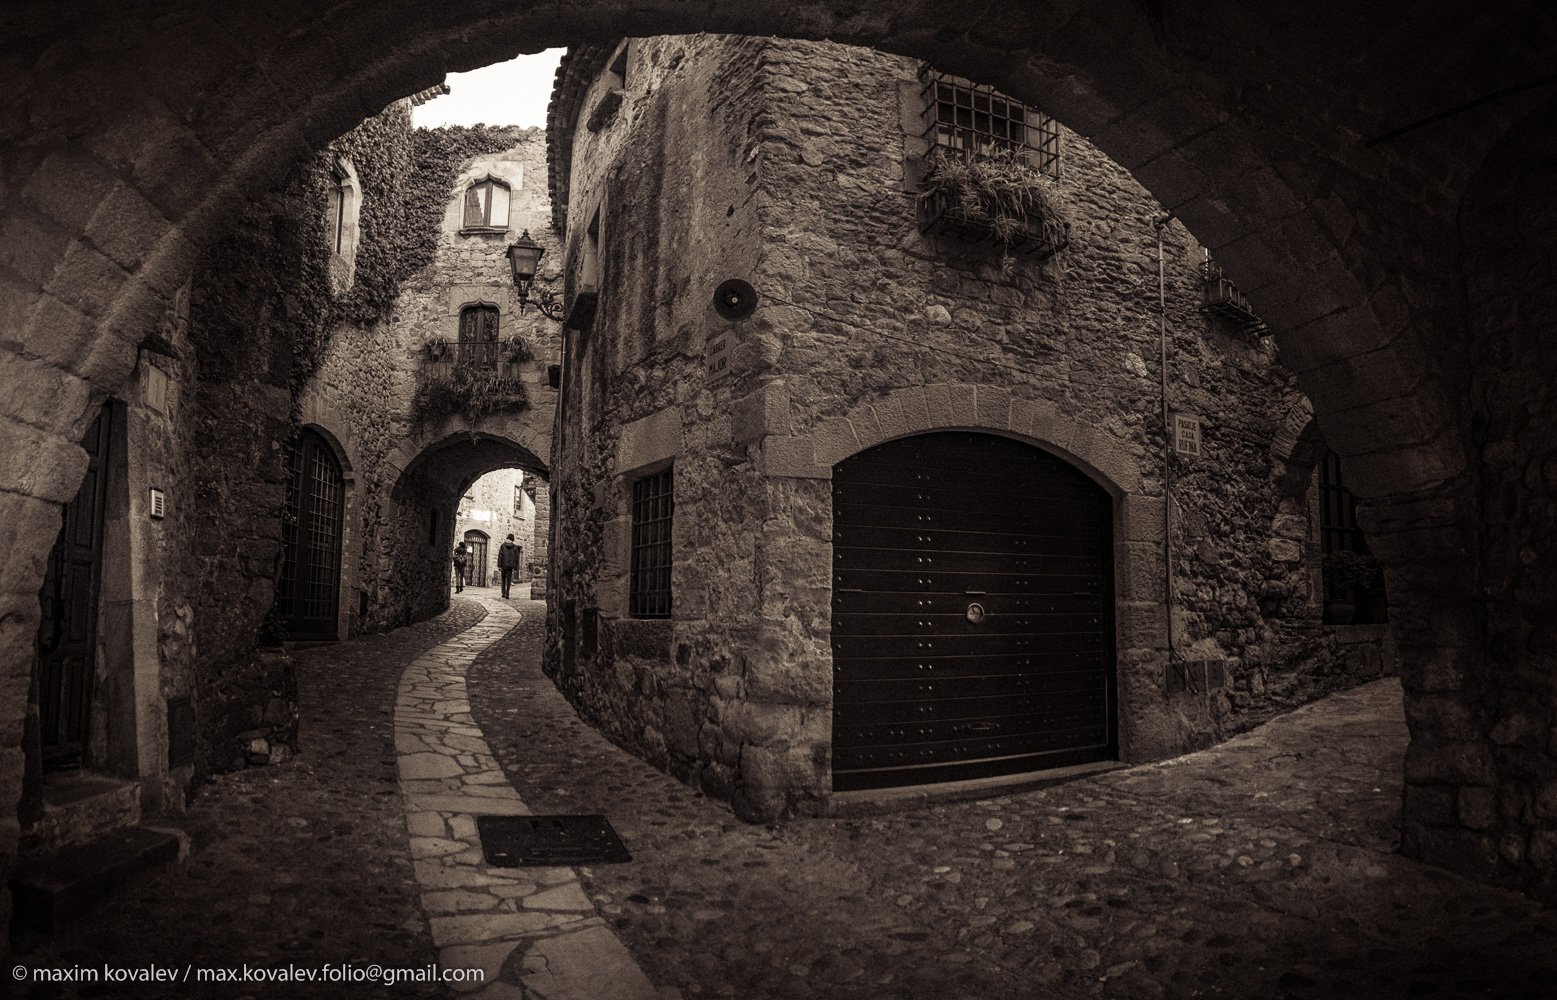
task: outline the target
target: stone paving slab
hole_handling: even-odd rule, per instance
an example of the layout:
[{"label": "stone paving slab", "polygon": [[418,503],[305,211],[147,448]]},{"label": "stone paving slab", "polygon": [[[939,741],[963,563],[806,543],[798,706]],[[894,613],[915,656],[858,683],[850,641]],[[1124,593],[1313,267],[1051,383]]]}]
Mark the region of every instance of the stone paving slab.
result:
[{"label": "stone paving slab", "polygon": [[1398,683],[1383,681],[1326,699],[1202,753],[1019,794],[858,819],[792,821],[774,828],[740,824],[727,810],[623,752],[582,722],[539,669],[544,606],[516,601],[522,623],[477,659],[470,672],[469,701],[493,751],[527,803],[539,811],[604,812],[634,854],[633,863],[583,868],[585,890],[654,982],[685,997],[907,998],[1168,997],[1324,998],[1446,996],[1557,997],[1557,913],[1516,894],[1474,884],[1393,854],[1405,739]]},{"label": "stone paving slab", "polygon": [[448,969],[478,966],[487,971],[485,983],[468,987],[472,995],[497,999],[507,996],[568,1000],[654,1000],[659,995],[585,895],[574,870],[563,868],[499,868],[486,864],[476,822],[477,815],[532,815],[513,788],[471,719],[464,675],[477,655],[505,636],[520,620],[506,600],[475,597],[488,613],[480,623],[410,662],[401,677],[397,701],[396,736],[408,845],[440,965]]}]

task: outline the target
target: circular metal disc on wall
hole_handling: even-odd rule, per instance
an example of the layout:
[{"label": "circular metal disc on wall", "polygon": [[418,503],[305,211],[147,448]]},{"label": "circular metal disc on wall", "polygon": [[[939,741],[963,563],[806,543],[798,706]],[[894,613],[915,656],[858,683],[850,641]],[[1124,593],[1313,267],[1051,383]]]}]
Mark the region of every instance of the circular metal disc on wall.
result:
[{"label": "circular metal disc on wall", "polygon": [[753,313],[758,303],[758,294],[751,284],[741,279],[731,278],[721,283],[714,292],[713,304],[716,311],[721,317],[730,320],[737,320],[745,318]]}]

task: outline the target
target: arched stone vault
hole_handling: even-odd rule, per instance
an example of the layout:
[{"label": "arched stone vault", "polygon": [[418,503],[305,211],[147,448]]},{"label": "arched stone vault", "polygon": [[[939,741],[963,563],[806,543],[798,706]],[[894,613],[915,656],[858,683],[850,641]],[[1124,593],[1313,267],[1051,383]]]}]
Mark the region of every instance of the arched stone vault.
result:
[{"label": "arched stone vault", "polygon": [[[1485,646],[1476,577],[1507,569],[1495,564],[1447,580],[1435,566],[1474,565],[1479,548],[1471,363],[1465,348],[1455,218],[1460,199],[1492,145],[1546,94],[1527,85],[1549,76],[1556,28],[1542,7],[1508,0],[1468,9],[1426,4],[1355,5],[1320,16],[1222,0],[1169,7],[1157,18],[1128,0],[1068,5],[1002,0],[974,13],[938,4],[869,0],[714,5],[670,0],[645,8],[604,0],[558,5],[355,0],[323,7],[297,0],[253,5],[165,0],[115,7],[17,0],[0,13],[0,72],[8,97],[0,116],[0,379],[0,523],[5,524],[0,649],[20,664],[37,622],[37,591],[60,505],[74,493],[85,463],[77,443],[100,399],[124,391],[139,343],[241,202],[275,182],[290,165],[396,98],[515,52],[636,34],[713,31],[834,38],[928,59],[1039,104],[1122,163],[1210,249],[1276,332],[1287,362],[1299,372],[1327,441],[1345,459],[1379,555],[1391,566],[1403,662],[1436,671],[1449,656],[1458,674],[1484,672],[1483,659],[1525,655]],[[1497,867],[1494,839],[1524,838],[1506,863],[1557,872],[1557,818],[1462,827],[1459,834],[1411,841],[1424,854],[1485,872]],[[1486,725],[1413,713],[1414,734],[1423,747],[1454,727],[1461,745],[1488,737]],[[5,705],[24,703],[25,664],[0,676]],[[20,713],[0,717],[7,748],[19,743]],[[1408,583],[1431,580],[1413,602]],[[1407,667],[1407,691],[1422,689]]]},{"label": "arched stone vault", "polygon": [[[546,479],[549,469],[541,454],[549,454],[549,441],[527,441],[522,433],[515,436],[474,430],[460,430],[419,445],[401,444],[389,463],[397,469],[396,488],[412,476],[426,483],[445,484],[450,502],[457,500],[474,481],[486,473],[500,469],[517,468]],[[544,447],[535,449],[537,442]]]}]

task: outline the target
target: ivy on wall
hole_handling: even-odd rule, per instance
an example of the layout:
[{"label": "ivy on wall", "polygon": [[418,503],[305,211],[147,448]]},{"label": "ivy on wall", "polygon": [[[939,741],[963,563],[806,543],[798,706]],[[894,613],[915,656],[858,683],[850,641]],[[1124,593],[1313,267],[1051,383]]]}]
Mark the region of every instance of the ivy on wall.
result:
[{"label": "ivy on wall", "polygon": [[[411,128],[409,106],[402,101],[363,123],[312,158],[297,164],[281,186],[247,206],[233,232],[212,250],[207,270],[198,277],[193,323],[204,377],[257,376],[297,393],[319,365],[329,345],[330,330],[343,323],[369,327],[388,318],[406,281],[434,262],[442,217],[462,164],[473,156],[500,151],[516,144],[525,130],[512,127],[451,127],[429,130]],[[361,188],[355,278],[349,290],[336,297],[330,283],[329,203],[332,165],[340,157],[350,157]]]}]

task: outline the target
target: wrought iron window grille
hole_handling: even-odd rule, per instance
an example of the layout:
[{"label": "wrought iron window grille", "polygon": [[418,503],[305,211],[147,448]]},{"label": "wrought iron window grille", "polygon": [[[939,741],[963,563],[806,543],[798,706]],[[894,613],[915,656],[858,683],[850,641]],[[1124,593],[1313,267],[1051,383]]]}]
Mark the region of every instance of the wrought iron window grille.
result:
[{"label": "wrought iron window grille", "polygon": [[631,559],[629,593],[629,614],[635,618],[667,618],[671,616],[671,593],[673,494],[673,469],[662,471],[633,482],[631,529]]},{"label": "wrought iron window grille", "polygon": [[925,66],[920,68],[925,127],[923,135],[933,149],[947,156],[980,157],[1010,153],[1018,156],[1039,173],[1057,179],[1060,167],[1060,137],[1058,125],[1052,118],[985,85],[971,83]]},{"label": "wrought iron window grille", "polygon": [[[925,65],[919,72],[925,129],[922,134],[930,149],[925,165],[925,188],[917,204],[920,231],[949,236],[967,243],[999,243],[1008,269],[1012,252],[1047,259],[1069,244],[1069,227],[1041,191],[1024,190],[1032,171],[1053,181],[1060,171],[1060,137],[1057,123],[1050,117],[989,87],[940,73]],[[959,165],[954,179],[947,164]]]}]

